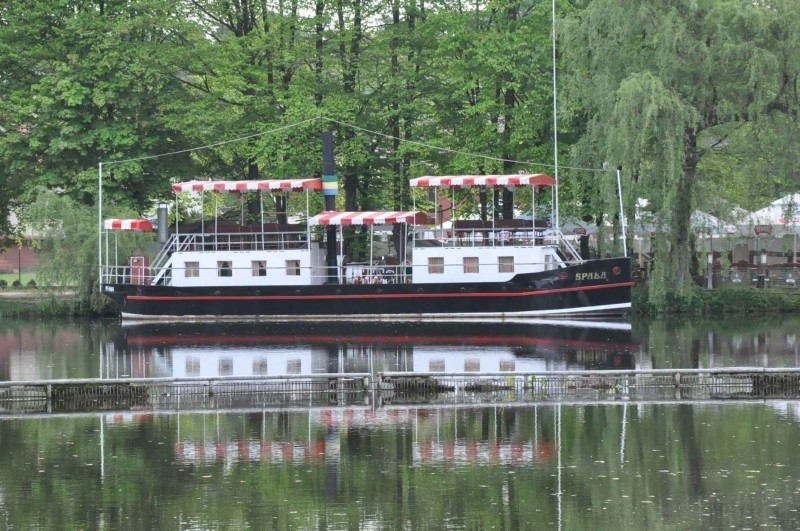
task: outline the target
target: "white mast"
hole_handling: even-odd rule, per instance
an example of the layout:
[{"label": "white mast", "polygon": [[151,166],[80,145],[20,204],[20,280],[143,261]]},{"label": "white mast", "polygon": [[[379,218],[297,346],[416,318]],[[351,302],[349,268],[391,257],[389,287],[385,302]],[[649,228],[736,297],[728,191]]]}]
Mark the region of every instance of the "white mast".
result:
[{"label": "white mast", "polygon": [[554,189],[555,196],[554,201],[555,213],[554,226],[558,231],[559,227],[559,217],[558,194],[559,181],[558,166],[558,145],[557,128],[558,124],[557,119],[557,89],[556,66],[556,33],[555,29],[556,19],[555,0],[552,0],[552,62],[553,106],[553,128],[554,150],[554,178],[556,182]]},{"label": "white mast", "polygon": [[102,243],[103,223],[103,214],[102,205],[103,199],[102,195],[103,179],[103,164],[101,161],[98,165],[98,288],[102,293],[103,275],[103,261],[102,257],[103,249]]}]

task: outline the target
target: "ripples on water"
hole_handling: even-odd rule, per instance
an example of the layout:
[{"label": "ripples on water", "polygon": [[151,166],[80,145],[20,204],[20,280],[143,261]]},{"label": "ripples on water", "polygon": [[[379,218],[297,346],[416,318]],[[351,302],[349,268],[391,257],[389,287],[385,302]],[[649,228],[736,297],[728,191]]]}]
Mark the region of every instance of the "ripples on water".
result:
[{"label": "ripples on water", "polygon": [[[795,528],[799,526],[800,434],[797,401],[558,404],[379,404],[194,411],[152,410],[51,414],[0,413],[0,529],[384,529],[504,529]],[[224,372],[429,370],[432,364],[460,364],[481,371],[502,366],[566,368],[630,368],[712,366],[798,366],[794,332],[797,320],[760,326],[756,323],[655,323],[629,330],[576,327],[392,327],[333,329],[321,325],[302,334],[290,327],[122,328],[115,324],[3,324],[0,330],[0,378],[7,380],[120,375],[163,376],[199,371]]]},{"label": "ripples on water", "polygon": [[346,529],[357,528],[488,528],[559,527],[570,529],[649,528],[654,518],[665,527],[694,528],[702,521],[714,528],[797,525],[799,429],[795,404],[719,404],[490,407],[396,407],[380,410],[345,408],[287,411],[107,414],[2,420],[0,444],[0,512],[8,529],[56,528],[148,528],[257,529],[266,527]]}]

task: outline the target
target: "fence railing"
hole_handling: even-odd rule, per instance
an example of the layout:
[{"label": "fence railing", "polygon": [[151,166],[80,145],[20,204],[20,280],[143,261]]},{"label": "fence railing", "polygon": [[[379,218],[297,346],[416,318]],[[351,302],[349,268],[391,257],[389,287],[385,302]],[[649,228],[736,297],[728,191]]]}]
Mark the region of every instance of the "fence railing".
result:
[{"label": "fence railing", "polygon": [[0,413],[24,412],[215,407],[244,407],[258,405],[330,403],[340,404],[380,402],[385,403],[467,403],[509,401],[523,402],[692,400],[800,398],[800,369],[754,368],[716,368],[709,369],[598,370],[578,371],[463,373],[416,373],[412,372],[340,373],[276,376],[95,379],[79,379],[0,382]]}]

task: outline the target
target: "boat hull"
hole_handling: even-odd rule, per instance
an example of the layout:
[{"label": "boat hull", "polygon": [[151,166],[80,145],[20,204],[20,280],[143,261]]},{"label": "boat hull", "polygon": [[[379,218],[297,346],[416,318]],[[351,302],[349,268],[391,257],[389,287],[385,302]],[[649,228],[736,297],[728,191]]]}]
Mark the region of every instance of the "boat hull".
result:
[{"label": "boat hull", "polygon": [[103,292],[119,305],[123,319],[254,319],[277,320],[368,319],[372,320],[479,319],[503,319],[554,316],[617,316],[629,313],[631,297],[630,261],[626,259],[603,259],[543,272],[517,275],[507,282],[474,282],[430,284],[333,284],[300,286],[212,287],[179,288],[167,286],[109,284],[103,285]]}]

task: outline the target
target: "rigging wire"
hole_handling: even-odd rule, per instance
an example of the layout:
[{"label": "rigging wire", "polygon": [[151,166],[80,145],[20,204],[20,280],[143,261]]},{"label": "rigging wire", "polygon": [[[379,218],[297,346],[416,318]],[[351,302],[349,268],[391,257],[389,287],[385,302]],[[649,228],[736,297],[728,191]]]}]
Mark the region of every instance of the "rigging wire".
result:
[{"label": "rigging wire", "polygon": [[[323,117],[322,118],[334,123],[356,130],[366,133],[391,139],[406,143],[423,147],[441,152],[456,154],[499,162],[509,162],[517,164],[555,168],[554,164],[541,163],[496,157],[432,145],[427,143],[399,138],[391,135],[367,129],[331,118]],[[559,167],[574,170],[587,171],[606,172],[607,170],[599,168],[590,168],[572,167],[560,165]]]},{"label": "rigging wire", "polygon": [[[327,121],[338,125],[365,133],[429,149],[440,152],[460,155],[498,162],[507,162],[524,165],[555,168],[554,164],[542,163],[497,157],[433,145],[428,143],[400,138],[384,133],[368,129],[346,122],[324,116],[318,116],[272,129],[224,141],[160,154],[103,162],[103,165],[107,165],[155,159],[170,156],[198,151],[235,143],[263,136],[298,127],[321,120]],[[579,171],[604,172],[610,171],[602,168],[592,168],[574,167],[559,165],[560,168]]]},{"label": "rigging wire", "polygon": [[266,131],[215,143],[159,154],[112,161],[103,163],[104,165],[115,164],[153,159],[180,154],[203,150],[228,144],[235,143],[281,131],[282,130],[296,127],[318,120],[319,116]]}]

